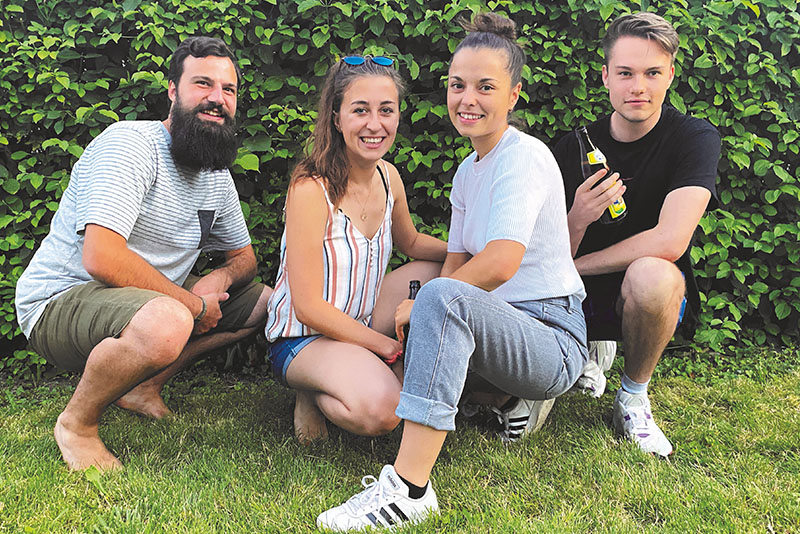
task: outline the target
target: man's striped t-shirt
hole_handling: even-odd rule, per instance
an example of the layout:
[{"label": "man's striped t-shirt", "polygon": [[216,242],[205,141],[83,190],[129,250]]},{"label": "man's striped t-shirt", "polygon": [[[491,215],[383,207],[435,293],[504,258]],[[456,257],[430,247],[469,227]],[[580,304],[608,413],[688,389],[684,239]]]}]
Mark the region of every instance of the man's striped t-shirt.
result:
[{"label": "man's striped t-shirt", "polygon": [[82,266],[83,232],[87,224],[96,224],[116,232],[127,240],[127,246],[176,284],[182,284],[202,250],[209,251],[235,250],[249,244],[250,240],[233,181],[228,170],[195,172],[176,165],[169,151],[170,135],[160,121],[123,121],[109,127],[91,142],[72,170],[70,181],[51,224],[50,231],[17,284],[16,302],[19,322],[24,332],[28,336],[49,300],[78,284],[93,280]]}]

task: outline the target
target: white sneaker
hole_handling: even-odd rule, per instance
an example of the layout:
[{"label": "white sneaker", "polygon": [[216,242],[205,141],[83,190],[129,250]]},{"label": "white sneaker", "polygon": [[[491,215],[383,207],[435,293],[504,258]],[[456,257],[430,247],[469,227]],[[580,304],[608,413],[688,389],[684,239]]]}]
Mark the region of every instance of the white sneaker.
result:
[{"label": "white sneaker", "polygon": [[503,428],[500,434],[501,439],[505,442],[514,442],[540,429],[545,422],[554,404],[555,399],[541,400],[531,400],[519,398],[512,407],[504,411],[492,406],[492,410]]},{"label": "white sneaker", "polygon": [[617,350],[617,342],[612,340],[607,340],[603,341],[589,341],[589,356],[591,360],[595,361],[604,373],[610,369],[616,356]]},{"label": "white sneaker", "polygon": [[601,397],[605,390],[607,382],[605,372],[609,370],[615,358],[616,354],[617,345],[615,341],[589,341],[589,357],[581,375],[576,382],[571,391],[578,391],[596,398]]},{"label": "white sneaker", "polygon": [[656,454],[666,458],[673,452],[673,447],[653,419],[649,399],[646,394],[633,395],[619,388],[613,406],[613,424],[616,431],[625,437],[633,441],[645,452]]},{"label": "white sneaker", "polygon": [[319,515],[316,521],[317,527],[338,532],[357,531],[374,528],[387,528],[391,531],[396,525],[418,523],[433,513],[438,512],[438,502],[434,491],[429,483],[424,495],[418,499],[409,499],[408,488],[400,479],[392,465],[385,465],[376,481],[374,476],[369,475],[362,478],[362,485],[366,488],[349,499],[343,504],[328,510]]}]

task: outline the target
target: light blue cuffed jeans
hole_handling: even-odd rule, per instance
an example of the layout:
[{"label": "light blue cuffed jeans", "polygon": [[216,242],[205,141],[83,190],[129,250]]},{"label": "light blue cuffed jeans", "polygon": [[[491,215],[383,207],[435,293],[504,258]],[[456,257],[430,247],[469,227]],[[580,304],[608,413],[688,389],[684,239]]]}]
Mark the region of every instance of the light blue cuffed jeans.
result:
[{"label": "light blue cuffed jeans", "polygon": [[418,294],[412,310],[410,332],[406,351],[404,384],[396,414],[400,418],[440,430],[453,431],[457,405],[463,390],[468,370],[474,372],[504,392],[527,399],[549,399],[566,392],[580,376],[587,358],[586,327],[579,297],[575,295],[509,304],[491,293],[464,282],[446,278],[437,278],[425,284]]}]

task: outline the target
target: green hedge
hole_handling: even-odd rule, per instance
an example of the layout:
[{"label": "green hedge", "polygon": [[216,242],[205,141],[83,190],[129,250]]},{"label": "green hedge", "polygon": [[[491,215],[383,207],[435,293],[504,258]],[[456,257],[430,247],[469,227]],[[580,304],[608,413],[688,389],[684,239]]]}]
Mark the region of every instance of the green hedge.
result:
[{"label": "green hedge", "polygon": [[4,193],[0,207],[0,335],[9,348],[0,352],[0,368],[27,374],[41,369],[42,359],[27,351],[13,314],[13,286],[45,233],[76,158],[93,137],[116,120],[161,119],[167,115],[165,60],[183,37],[199,33],[218,36],[233,45],[244,71],[240,103],[243,144],[233,170],[260,260],[261,276],[274,281],[281,228],[281,210],[289,171],[313,122],[315,94],[326,69],[337,57],[350,52],[381,53],[396,57],[411,88],[396,144],[390,156],[404,176],[415,220],[437,235],[445,235],[449,212],[447,197],[455,165],[471,151],[466,140],[458,136],[446,117],[444,79],[452,50],[463,35],[455,23],[457,17],[482,8],[509,14],[517,23],[529,56],[518,114],[531,133],[550,143],[567,130],[610,112],[601,80],[598,38],[611,19],[630,10],[655,10],[677,26],[682,44],[669,101],[679,109],[710,120],[723,134],[723,155],[719,170],[720,209],[703,218],[693,251],[705,304],[694,346],[721,352],[733,345],[797,343],[800,314],[798,150],[800,25],[796,0],[753,0],[585,1],[361,0],[351,3],[326,0],[125,0],[90,4],[84,0],[5,0],[0,19],[0,179]]}]

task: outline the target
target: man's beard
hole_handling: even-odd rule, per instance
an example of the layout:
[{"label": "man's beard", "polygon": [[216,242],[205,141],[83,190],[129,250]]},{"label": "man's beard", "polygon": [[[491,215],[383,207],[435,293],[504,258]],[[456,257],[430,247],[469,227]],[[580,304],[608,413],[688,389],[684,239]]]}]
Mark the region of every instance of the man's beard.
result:
[{"label": "man's beard", "polygon": [[[236,158],[238,149],[238,142],[235,135],[235,121],[220,105],[211,103],[201,104],[191,110],[186,110],[181,104],[177,95],[170,113],[171,123],[171,138],[170,153],[177,164],[195,171],[206,170],[221,170],[230,167]],[[198,113],[216,109],[224,118],[224,123],[215,123],[199,118]]]}]

